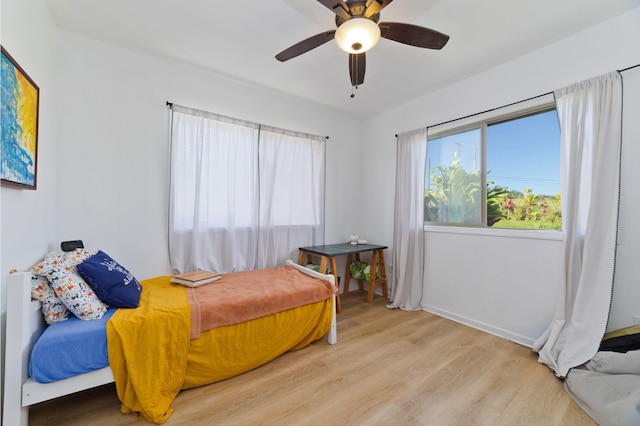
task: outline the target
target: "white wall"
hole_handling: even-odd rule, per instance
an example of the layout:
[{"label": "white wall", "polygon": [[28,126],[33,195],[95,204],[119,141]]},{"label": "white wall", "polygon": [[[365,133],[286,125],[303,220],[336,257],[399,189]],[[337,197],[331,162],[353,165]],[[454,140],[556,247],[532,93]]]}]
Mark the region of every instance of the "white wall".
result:
[{"label": "white wall", "polygon": [[[2,45],[40,88],[40,99],[38,139],[37,191],[15,189],[3,187],[0,191],[1,218],[0,235],[0,336],[4,336],[6,304],[6,278],[10,270],[14,268],[22,270],[28,269],[38,258],[48,251],[50,243],[54,241],[56,217],[55,206],[55,167],[56,151],[55,126],[55,109],[56,85],[55,80],[56,36],[57,32],[42,1],[12,0],[2,0],[1,31],[0,37]],[[4,364],[4,351],[0,350],[1,363]],[[1,350],[4,342],[0,341]]]},{"label": "white wall", "polygon": [[168,176],[169,165],[168,124],[169,114],[166,101],[265,124],[330,137],[327,144],[326,213],[326,242],[330,243],[347,240],[357,220],[358,168],[351,167],[350,158],[358,158],[362,123],[316,105],[228,79],[196,67],[127,50],[70,33],[60,31],[58,49],[58,80],[60,95],[56,108],[58,123],[57,187],[56,206],[58,214],[56,240],[83,239],[87,248],[105,250],[141,279],[170,273],[167,242]]},{"label": "white wall", "polygon": [[[547,47],[367,120],[364,127],[364,139],[368,147],[367,168],[376,173],[361,173],[361,185],[363,189],[362,212],[376,212],[363,217],[364,232],[369,240],[392,244],[395,165],[395,141],[394,134],[439,123],[539,95],[594,76],[640,63],[640,8]],[[516,238],[459,233],[426,232],[426,260],[423,303],[427,309],[528,345],[542,333],[553,315],[556,293],[562,279],[559,241]],[[633,117],[638,115],[638,107],[628,105],[640,96],[640,90],[629,85],[625,90],[626,125],[625,136],[624,178],[629,179],[623,190],[621,233],[629,249],[621,250],[618,266],[613,314],[609,325],[610,329],[630,324],[630,310],[640,302],[640,287],[630,281],[640,275],[633,258],[638,252],[636,244],[640,244],[640,226],[632,215],[638,206],[631,193],[639,178],[632,170],[640,157],[640,152],[632,146],[640,133]],[[624,76],[630,80],[634,70]]]}]

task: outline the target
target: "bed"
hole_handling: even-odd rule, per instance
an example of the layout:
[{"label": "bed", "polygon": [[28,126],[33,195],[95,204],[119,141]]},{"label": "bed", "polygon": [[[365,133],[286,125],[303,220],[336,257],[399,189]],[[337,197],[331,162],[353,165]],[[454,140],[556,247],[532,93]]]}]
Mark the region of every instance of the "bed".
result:
[{"label": "bed", "polygon": [[[166,294],[167,288],[184,292],[190,303],[189,310],[194,310],[192,291],[169,283],[170,277],[159,277],[141,282],[143,290],[139,309],[119,309],[106,324],[109,339],[108,352],[108,366],[89,372],[49,383],[39,383],[29,376],[29,360],[34,346],[45,328],[39,302],[31,301],[31,273],[10,274],[7,281],[7,326],[5,358],[5,377],[3,425],[28,425],[28,406],[115,381],[123,413],[135,412],[153,423],[164,423],[172,413],[171,402],[180,390],[212,383],[241,373],[257,367],[287,351],[301,348],[325,336],[329,345],[337,342],[335,307],[334,276],[317,273],[287,260],[285,267],[305,276],[331,284],[332,288],[331,296],[325,300],[261,317],[259,312],[248,309],[255,318],[236,324],[224,324],[224,318],[208,315],[206,297],[200,296],[203,315],[177,314],[164,320],[149,319],[142,315],[147,304],[143,296],[154,292],[146,290],[157,287],[156,293]],[[159,333],[158,344],[186,348],[180,356],[153,348],[154,342],[136,346],[143,349],[137,360],[130,356],[132,346],[122,323],[146,320],[158,325],[165,321],[163,331]],[[139,386],[143,374],[156,375],[175,389],[169,389],[169,397],[164,408],[148,410],[135,404],[145,404]],[[184,372],[177,374],[181,367],[159,372],[155,369],[159,364],[176,362],[180,365],[186,357]],[[316,323],[307,325],[308,331],[301,330],[300,316],[317,318]],[[181,330],[178,335],[166,337],[168,328],[179,330],[187,328],[187,338]],[[174,293],[159,304],[173,304],[176,298]],[[294,341],[284,345],[285,336],[298,334]],[[151,362],[146,358],[159,355],[161,359]],[[140,371],[131,366],[141,364]],[[216,324],[212,329],[205,324]],[[92,321],[78,321],[85,324]]]}]

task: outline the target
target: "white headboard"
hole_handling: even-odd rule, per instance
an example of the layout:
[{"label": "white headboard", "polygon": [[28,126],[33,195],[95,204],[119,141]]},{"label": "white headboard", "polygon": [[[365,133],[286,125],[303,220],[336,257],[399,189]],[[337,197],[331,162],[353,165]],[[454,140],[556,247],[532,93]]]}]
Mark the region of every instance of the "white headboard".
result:
[{"label": "white headboard", "polygon": [[5,377],[3,419],[3,425],[27,425],[28,407],[22,407],[22,386],[28,377],[28,363],[31,349],[44,328],[44,322],[39,302],[31,302],[31,272],[23,272],[9,275],[7,281],[6,343],[5,348]]},{"label": "white headboard", "polygon": [[7,280],[7,304],[5,362],[5,377],[3,419],[3,426],[27,426],[29,406],[37,403],[108,383],[114,381],[111,369],[107,367],[77,376],[51,383],[38,383],[29,378],[29,358],[33,347],[45,327],[44,318],[40,308],[40,303],[36,301],[31,301],[31,272],[11,274]]}]

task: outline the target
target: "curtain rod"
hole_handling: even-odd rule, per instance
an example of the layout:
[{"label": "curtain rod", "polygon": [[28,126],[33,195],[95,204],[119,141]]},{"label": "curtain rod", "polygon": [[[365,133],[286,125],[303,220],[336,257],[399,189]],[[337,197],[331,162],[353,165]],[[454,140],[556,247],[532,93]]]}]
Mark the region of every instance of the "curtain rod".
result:
[{"label": "curtain rod", "polygon": [[[511,103],[496,107],[492,108],[479,112],[460,117],[435,124],[427,126],[427,128],[434,127],[446,124],[480,115],[497,110],[525,102],[551,94],[554,92],[548,92],[539,95],[533,96],[523,100],[516,101]],[[396,139],[399,134],[395,134]]]},{"label": "curtain rod", "polygon": [[[173,102],[167,101],[166,102],[166,106],[168,106],[170,110],[171,109],[173,108]],[[329,140],[329,136],[325,136],[325,139],[328,140]],[[296,132],[299,133],[304,133],[302,132]]]},{"label": "curtain rod", "polygon": [[637,65],[633,65],[623,69],[618,70],[618,72],[624,72],[635,68],[640,67],[640,64],[635,64]]},{"label": "curtain rod", "polygon": [[[486,113],[518,104],[524,102],[548,95],[553,94],[553,91],[551,91],[522,100],[514,102],[490,109],[476,113],[450,120],[428,126],[426,127],[434,127],[469,118]],[[623,69],[616,70],[621,73],[635,68],[640,67],[640,64],[636,64]],[[396,139],[399,134],[395,134]]]}]

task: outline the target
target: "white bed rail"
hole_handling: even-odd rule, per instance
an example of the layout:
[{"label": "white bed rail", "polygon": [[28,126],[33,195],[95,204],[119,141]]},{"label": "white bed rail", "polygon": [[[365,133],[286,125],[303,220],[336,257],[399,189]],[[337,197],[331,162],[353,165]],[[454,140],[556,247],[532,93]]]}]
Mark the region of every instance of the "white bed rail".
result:
[{"label": "white bed rail", "polygon": [[[332,274],[327,275],[317,272],[293,262],[292,260],[287,260],[285,264],[293,267],[310,276],[328,281],[333,285],[335,285],[335,278]],[[337,343],[336,306],[336,298],[335,293],[332,297],[333,306],[332,321],[331,328],[327,337],[327,342],[332,345]]]}]

